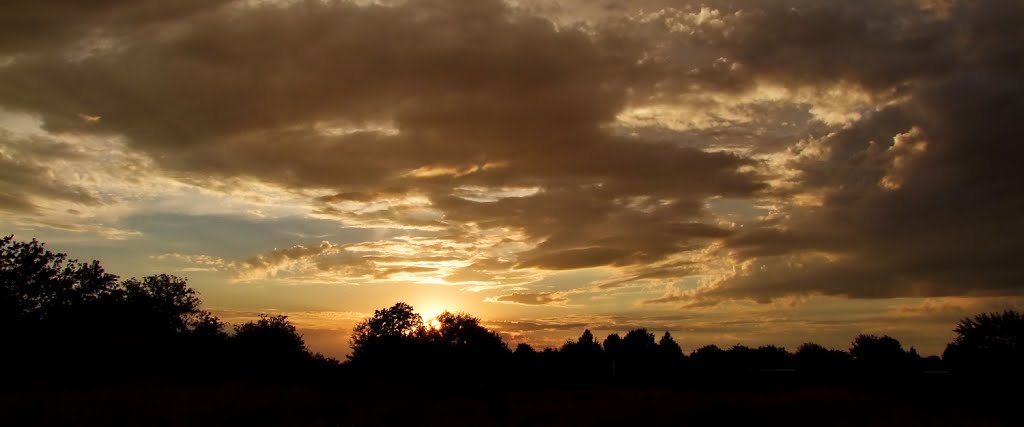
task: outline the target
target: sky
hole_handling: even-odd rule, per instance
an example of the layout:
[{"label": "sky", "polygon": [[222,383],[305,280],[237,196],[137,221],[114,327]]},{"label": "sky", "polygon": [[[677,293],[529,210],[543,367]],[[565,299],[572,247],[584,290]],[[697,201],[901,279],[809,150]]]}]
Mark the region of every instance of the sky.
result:
[{"label": "sky", "polygon": [[1024,201],[1020,123],[1024,108],[1024,2],[968,0],[409,0],[405,1],[145,0],[11,0],[0,15],[0,233],[24,240],[35,238],[80,260],[100,259],[108,271],[126,277],[166,273],[188,278],[208,309],[235,325],[263,313],[288,314],[314,351],[344,358],[353,323],[402,300],[428,316],[447,310],[472,313],[511,343],[557,346],[590,327],[598,337],[639,327],[670,332],[687,352],[705,344],[795,347],[809,341],[844,350],[858,333],[889,334],[924,354],[941,354],[958,319],[983,312],[1024,307]]}]

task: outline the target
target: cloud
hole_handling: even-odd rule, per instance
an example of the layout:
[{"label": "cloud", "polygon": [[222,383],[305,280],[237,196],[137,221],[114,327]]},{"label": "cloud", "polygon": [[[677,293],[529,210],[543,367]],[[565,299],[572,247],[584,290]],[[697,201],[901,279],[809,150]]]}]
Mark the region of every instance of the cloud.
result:
[{"label": "cloud", "polygon": [[[750,298],[761,301],[793,294],[825,294],[864,298],[1020,295],[1024,271],[1014,259],[1023,248],[1018,231],[1024,229],[1024,223],[1016,213],[1023,206],[1017,187],[1008,183],[1024,179],[1015,164],[1024,154],[1019,145],[1017,119],[1024,111],[1024,86],[1014,77],[1024,71],[1024,63],[1010,58],[1023,52],[1005,42],[1024,38],[1024,33],[1010,22],[1024,15],[1024,8],[1018,5],[957,2],[942,26],[927,26],[914,30],[923,37],[958,39],[959,44],[942,50],[957,65],[910,72],[901,78],[910,81],[901,102],[880,109],[841,130],[809,142],[806,156],[797,151],[790,164],[797,172],[797,191],[815,195],[817,203],[801,206],[790,202],[784,214],[725,240],[728,251],[742,266],[736,274],[693,298],[727,299]],[[950,27],[949,33],[926,33],[930,28]]]},{"label": "cloud", "polygon": [[187,265],[180,269],[185,272],[215,272],[234,267],[234,264],[222,258],[201,254],[166,253],[148,257],[151,259],[159,261],[172,261],[181,264]]},{"label": "cloud", "polygon": [[[309,216],[368,232],[365,242],[317,243],[325,237],[307,235],[302,246],[264,252],[241,263],[240,277],[296,276],[324,280],[405,280],[488,289],[520,285],[526,292],[501,296],[507,302],[550,304],[563,296],[537,292],[532,281],[552,271],[595,268],[610,274],[580,289],[608,293],[635,281],[650,284],[638,301],[709,304],[734,299],[761,301],[814,294],[874,298],[1021,294],[1024,272],[1015,258],[1022,248],[1018,122],[1023,111],[1021,5],[1010,2],[951,2],[949,8],[915,0],[838,2],[804,0],[708,1],[697,7],[659,0],[599,5],[570,0],[555,9],[491,0],[413,0],[391,4],[340,2],[110,2],[94,8],[15,2],[0,36],[0,107],[38,118],[43,134],[112,140],[143,160],[147,173],[228,193],[271,188],[308,200]],[[108,202],[98,185],[85,185],[42,160],[90,155],[76,143],[31,144],[7,141],[0,153],[0,209],[28,216],[59,200],[61,211]],[[763,215],[739,218],[707,209],[709,199],[739,199],[765,207]],[[673,287],[672,279],[700,275],[701,286],[691,293]]]},{"label": "cloud", "polygon": [[[0,69],[5,107],[38,114],[49,132],[120,135],[131,148],[148,154],[162,167],[180,174],[216,178],[247,177],[298,189],[331,188],[336,195],[318,197],[315,215],[336,219],[351,227],[379,227],[458,232],[463,224],[520,230],[532,244],[545,243],[537,252],[523,256],[539,268],[560,269],[573,262],[555,258],[578,256],[572,249],[584,246],[607,255],[590,259],[589,265],[624,265],[657,260],[715,236],[696,229],[708,218],[699,207],[703,198],[721,195],[745,197],[764,189],[747,158],[618,135],[606,128],[623,108],[633,86],[657,83],[629,78],[642,75],[635,62],[643,52],[624,50],[620,40],[592,36],[572,26],[562,28],[496,1],[435,2],[423,0],[388,6],[343,3],[214,7],[192,15],[175,15],[175,30],[157,35],[145,33],[124,46],[73,61],[44,51]],[[587,230],[604,229],[600,234],[553,232],[559,222],[572,222]],[[504,188],[536,188],[518,197],[504,197]],[[467,187],[495,195],[483,199],[464,192]],[[113,26],[80,15],[83,25]],[[67,90],[54,89],[59,80]],[[81,120],[83,115],[103,120]]]},{"label": "cloud", "polygon": [[242,262],[240,269],[240,279],[252,279],[275,275],[280,271],[292,268],[307,266],[313,260],[322,256],[337,253],[342,249],[327,241],[323,241],[319,245],[310,247],[299,245],[281,249],[275,249],[269,253],[257,255]]},{"label": "cloud", "polygon": [[65,182],[54,169],[48,166],[61,159],[74,159],[82,156],[69,144],[44,138],[17,135],[0,129],[0,188],[0,209],[16,212],[31,213],[38,213],[41,209],[37,202],[49,200],[68,202],[81,206],[97,205],[101,202],[93,193],[79,186]]},{"label": "cloud", "polygon": [[[165,24],[216,8],[229,0],[188,0],[169,3],[156,0],[106,0],[85,5],[77,2],[60,2],[45,4],[28,0],[12,0],[5,3],[5,14],[0,19],[0,54],[7,53],[31,54],[35,51],[64,47],[68,44],[84,44],[85,48],[96,48],[105,39],[126,37],[153,30],[161,24]],[[82,41],[92,41],[91,45]]]},{"label": "cloud", "polygon": [[500,296],[487,299],[488,301],[509,303],[527,305],[553,305],[564,304],[567,300],[566,298],[557,293],[514,293]]}]

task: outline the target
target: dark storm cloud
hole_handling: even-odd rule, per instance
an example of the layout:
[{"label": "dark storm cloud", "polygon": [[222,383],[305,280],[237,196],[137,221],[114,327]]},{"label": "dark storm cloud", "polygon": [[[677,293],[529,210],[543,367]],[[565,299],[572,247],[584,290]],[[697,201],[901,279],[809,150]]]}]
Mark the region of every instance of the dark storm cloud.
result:
[{"label": "dark storm cloud", "polygon": [[[951,9],[946,26],[951,30],[928,37],[949,39],[949,51],[933,54],[955,58],[955,67],[923,70],[907,77],[916,77],[905,102],[869,115],[850,127],[815,141],[820,154],[812,153],[793,162],[803,190],[822,196],[820,206],[791,208],[788,217],[727,239],[727,247],[747,266],[741,274],[698,296],[695,300],[746,297],[762,301],[783,295],[819,293],[871,298],[905,296],[992,295],[1021,294],[1024,274],[1021,267],[1024,197],[1019,185],[1024,179],[1019,164],[1024,152],[1020,143],[1019,118],[1024,116],[1024,43],[1024,32],[1017,23],[1024,17],[1024,5],[1012,2],[959,2]],[[664,302],[693,299],[672,296]],[[874,76],[864,74],[866,84]]]},{"label": "dark storm cloud", "polygon": [[919,6],[920,2],[911,0],[872,0],[853,2],[801,0],[772,0],[755,2],[749,7],[744,7],[726,35],[720,39],[711,38],[710,43],[719,47],[726,58],[739,62],[746,71],[757,77],[796,83],[827,84],[837,81],[845,81],[875,89],[885,89],[908,80],[942,74],[954,66],[953,40],[948,37],[950,22]]},{"label": "dark storm cloud", "polygon": [[706,1],[696,4],[682,4],[672,1],[648,0],[635,7],[643,11],[618,29],[651,39],[647,59],[653,73],[663,80],[649,96],[661,98],[705,90],[735,91],[749,89],[766,80],[793,86],[851,83],[872,90],[888,90],[914,79],[942,74],[954,68],[956,40],[949,36],[952,22],[914,0],[870,0],[854,2],[807,0]]},{"label": "dark storm cloud", "polygon": [[[3,2],[4,12],[0,17],[0,53],[24,54],[46,49],[67,47],[90,37],[122,37],[132,35],[158,24],[165,23],[217,8],[229,0],[180,0],[171,2],[160,0],[92,0],[87,2],[74,0],[35,1],[31,0],[11,0]],[[89,48],[84,45],[77,48]]]}]

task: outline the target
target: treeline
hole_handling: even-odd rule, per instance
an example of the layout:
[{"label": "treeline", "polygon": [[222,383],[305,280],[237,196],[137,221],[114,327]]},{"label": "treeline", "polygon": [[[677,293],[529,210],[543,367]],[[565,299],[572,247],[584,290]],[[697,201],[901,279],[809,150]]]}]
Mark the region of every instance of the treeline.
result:
[{"label": "treeline", "polygon": [[181,277],[160,275],[123,280],[104,271],[98,262],[84,263],[46,250],[39,241],[17,242],[10,236],[0,239],[0,332],[4,345],[0,357],[6,381],[109,381],[132,380],[171,381],[265,380],[349,382],[367,384],[399,381],[454,380],[494,385],[544,385],[679,384],[701,381],[722,383],[767,379],[774,381],[848,381],[869,378],[898,378],[946,373],[984,377],[1019,377],[1022,371],[1024,319],[1015,311],[977,315],[956,325],[957,336],[942,355],[923,358],[890,336],[859,335],[848,350],[834,350],[809,342],[791,352],[775,346],[721,348],[711,345],[685,352],[667,331],[659,337],[643,328],[598,339],[588,330],[557,348],[536,349],[524,342],[511,350],[498,334],[483,327],[479,319],[464,313],[443,313],[428,324],[405,302],[380,310],[355,326],[351,338],[353,352],[345,363],[310,352],[295,328],[284,316],[260,315],[258,320],[230,327],[203,308],[197,294]]},{"label": "treeline", "polygon": [[980,315],[972,319],[964,319],[956,330],[961,336],[947,347],[944,359],[937,356],[921,357],[914,348],[905,349],[899,341],[889,336],[861,335],[854,338],[848,351],[829,349],[814,343],[804,343],[793,352],[771,345],[753,348],[739,345],[724,349],[710,344],[685,353],[668,331],[659,337],[643,328],[631,330],[623,335],[614,333],[599,341],[588,328],[576,339],[566,341],[562,346],[537,349],[523,342],[510,350],[497,334],[481,326],[479,320],[466,314],[443,313],[426,325],[408,304],[399,303],[389,308],[377,310],[373,316],[358,324],[353,334],[350,364],[361,375],[376,378],[440,377],[463,380],[492,379],[496,367],[508,375],[500,381],[511,384],[590,385],[628,384],[676,384],[688,382],[729,383],[765,380],[785,382],[843,382],[885,379],[900,380],[927,375],[941,376],[949,373],[1019,375],[1021,367],[1013,358],[1022,355],[1019,343],[1024,335],[1020,314],[1012,311]]},{"label": "treeline", "polygon": [[19,242],[8,236],[0,239],[0,336],[3,343],[0,358],[6,380],[111,381],[131,379],[151,380],[260,379],[281,379],[305,377],[337,365],[337,361],[309,352],[301,337],[284,316],[260,315],[258,320],[238,325],[229,331],[226,324],[201,307],[199,296],[182,278],[164,274],[124,280],[105,271],[98,261],[84,263],[47,250],[37,241]]}]

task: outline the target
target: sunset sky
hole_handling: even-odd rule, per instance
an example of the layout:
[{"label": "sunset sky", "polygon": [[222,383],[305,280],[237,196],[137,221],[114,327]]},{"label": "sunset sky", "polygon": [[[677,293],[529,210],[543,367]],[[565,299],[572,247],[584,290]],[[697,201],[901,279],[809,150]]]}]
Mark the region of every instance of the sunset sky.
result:
[{"label": "sunset sky", "polygon": [[687,352],[705,344],[797,346],[806,340],[845,350],[858,333],[889,334],[926,355],[941,353],[958,318],[986,311],[1024,307],[1024,145],[1017,130],[1024,117],[1024,2],[971,0],[407,0],[310,1],[264,0],[12,0],[0,10],[0,234],[46,242],[48,248],[83,260],[100,259],[110,272],[126,277],[165,273],[187,277],[210,311],[235,324],[265,312],[288,314],[314,351],[344,358],[353,323],[401,300],[425,314],[458,309],[477,316],[512,344],[557,345],[589,328],[599,337],[643,326],[657,333],[670,330]]}]

